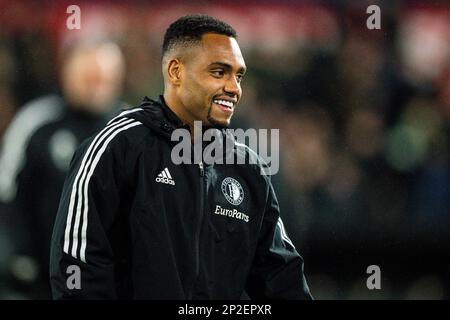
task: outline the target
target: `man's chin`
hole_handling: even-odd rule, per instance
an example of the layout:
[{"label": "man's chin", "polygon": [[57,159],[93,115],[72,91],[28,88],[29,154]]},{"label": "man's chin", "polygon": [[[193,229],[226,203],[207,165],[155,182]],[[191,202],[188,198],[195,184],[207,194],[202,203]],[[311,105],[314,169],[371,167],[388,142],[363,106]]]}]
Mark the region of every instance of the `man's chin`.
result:
[{"label": "man's chin", "polygon": [[208,117],[208,121],[209,127],[220,129],[228,128],[230,124],[231,120],[231,119],[228,120],[216,119],[213,117]]}]

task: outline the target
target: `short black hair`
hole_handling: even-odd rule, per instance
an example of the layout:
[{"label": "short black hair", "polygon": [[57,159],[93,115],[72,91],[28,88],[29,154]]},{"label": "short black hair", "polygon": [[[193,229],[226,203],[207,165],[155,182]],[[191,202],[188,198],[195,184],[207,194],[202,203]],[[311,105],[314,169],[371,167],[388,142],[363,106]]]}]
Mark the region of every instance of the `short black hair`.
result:
[{"label": "short black hair", "polygon": [[214,33],[228,36],[230,37],[237,38],[236,32],[229,24],[210,16],[202,14],[197,14],[193,15],[187,15],[178,19],[170,25],[165,34],[162,51],[162,56],[176,45],[181,44],[191,44],[189,43],[200,41],[203,34],[208,33]]}]

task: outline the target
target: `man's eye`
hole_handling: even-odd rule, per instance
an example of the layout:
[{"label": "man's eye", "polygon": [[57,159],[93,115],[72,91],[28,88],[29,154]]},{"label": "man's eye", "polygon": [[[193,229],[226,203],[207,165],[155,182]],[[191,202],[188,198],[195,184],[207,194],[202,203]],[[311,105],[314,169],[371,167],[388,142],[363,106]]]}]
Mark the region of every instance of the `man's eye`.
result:
[{"label": "man's eye", "polygon": [[212,74],[217,77],[222,77],[224,75],[224,71],[222,70],[214,70],[213,69]]},{"label": "man's eye", "polygon": [[243,80],[244,76],[240,74],[239,73],[236,77],[239,83],[240,82]]}]

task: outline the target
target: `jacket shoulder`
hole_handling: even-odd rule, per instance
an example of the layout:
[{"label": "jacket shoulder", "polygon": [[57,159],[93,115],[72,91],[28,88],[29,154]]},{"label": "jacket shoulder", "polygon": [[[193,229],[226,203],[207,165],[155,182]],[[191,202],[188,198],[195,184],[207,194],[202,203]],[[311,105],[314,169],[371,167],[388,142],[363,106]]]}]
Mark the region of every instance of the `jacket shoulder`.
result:
[{"label": "jacket shoulder", "polygon": [[[248,165],[259,174],[267,178],[274,174],[270,171],[270,167],[268,163],[256,152],[248,146],[246,144],[240,143],[236,141],[235,144],[235,148],[237,157],[242,159],[241,161]],[[265,180],[270,180],[269,178]]]},{"label": "jacket shoulder", "polygon": [[107,123],[105,127],[89,138],[84,141],[79,147],[76,153],[77,156],[93,151],[105,149],[102,155],[106,154],[113,155],[120,158],[124,157],[128,158],[134,154],[136,155],[142,152],[144,148],[144,141],[147,141],[153,135],[151,130],[141,121],[134,115],[143,113],[143,108],[132,108],[123,111]]}]

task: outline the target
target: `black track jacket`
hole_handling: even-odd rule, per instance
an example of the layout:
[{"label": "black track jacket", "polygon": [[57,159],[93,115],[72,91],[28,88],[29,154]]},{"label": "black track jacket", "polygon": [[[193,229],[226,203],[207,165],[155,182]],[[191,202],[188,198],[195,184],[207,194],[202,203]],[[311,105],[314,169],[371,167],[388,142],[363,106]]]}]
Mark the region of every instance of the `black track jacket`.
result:
[{"label": "black track jacket", "polygon": [[[303,271],[303,260],[287,236],[279,215],[279,208],[269,176],[261,175],[260,164],[215,164],[211,165],[193,164],[175,165],[171,160],[171,152],[175,142],[170,140],[173,129],[182,127],[182,123],[165,104],[162,95],[157,102],[145,97],[141,107],[124,111],[97,134],[83,143],[73,157],[69,173],[66,179],[52,236],[50,271],[52,292],[55,299],[239,299],[245,291],[250,298],[293,299],[312,298]],[[242,145],[235,145],[233,152],[236,157],[254,156],[253,151]]]}]

